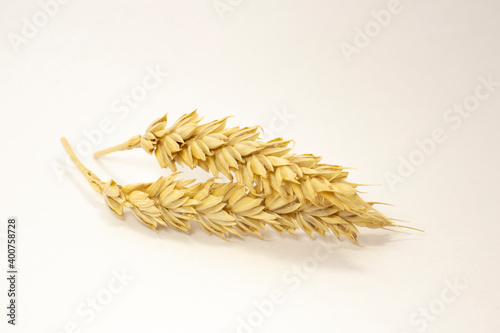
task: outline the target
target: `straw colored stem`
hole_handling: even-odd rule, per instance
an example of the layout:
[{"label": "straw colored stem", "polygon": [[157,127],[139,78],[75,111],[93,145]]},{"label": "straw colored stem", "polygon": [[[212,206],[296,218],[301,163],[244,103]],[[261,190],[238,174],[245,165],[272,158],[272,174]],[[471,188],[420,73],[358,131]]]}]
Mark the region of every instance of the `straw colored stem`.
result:
[{"label": "straw colored stem", "polygon": [[66,151],[75,165],[86,178],[90,181],[90,177],[91,173],[79,160],[65,137],[62,137],[60,140],[62,143]]},{"label": "straw colored stem", "polygon": [[114,152],[128,150],[136,148],[140,146],[140,135],[131,138],[125,142],[105,149],[98,151],[94,154],[94,158],[98,158],[104,155]]},{"label": "straw colored stem", "polygon": [[91,185],[97,192],[102,193],[103,185],[102,181],[93,173],[84,166],[77,157],[70,145],[65,137],[62,137],[60,140],[64,147],[66,151],[75,165],[84,176],[88,180]]}]

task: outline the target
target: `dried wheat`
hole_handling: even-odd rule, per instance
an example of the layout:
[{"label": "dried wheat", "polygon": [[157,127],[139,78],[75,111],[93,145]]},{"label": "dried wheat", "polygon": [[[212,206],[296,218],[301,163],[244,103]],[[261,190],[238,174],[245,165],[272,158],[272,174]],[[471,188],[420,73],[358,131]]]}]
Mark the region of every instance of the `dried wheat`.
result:
[{"label": "dried wheat", "polygon": [[291,154],[288,146],[291,141],[278,138],[266,142],[259,140],[259,126],[226,128],[226,118],[199,125],[200,119],[196,110],[179,118],[170,128],[166,128],[167,114],[156,120],[148,127],[144,136],[136,135],[123,144],[98,152],[93,156],[98,157],[111,152],[141,147],[150,154],[154,153],[160,165],[169,168],[173,171],[177,170],[176,164],[185,164],[191,168],[198,166],[211,173],[216,177],[221,173],[232,181],[234,175],[240,185],[245,185],[253,195],[263,195],[274,197],[273,193],[278,193],[286,202],[305,205],[310,204],[321,207],[336,209],[355,215],[366,222],[358,222],[369,226],[376,222],[381,225],[386,225],[391,221],[374,209],[371,204],[360,198],[356,191],[357,184],[350,183],[345,180],[348,174],[343,167],[337,165],[319,164],[321,157],[310,154]]},{"label": "dried wheat", "polygon": [[[311,238],[314,232],[325,236],[331,231],[340,239],[343,235],[355,243],[359,233],[356,226],[379,228],[397,226],[395,223],[373,209],[369,203],[364,204],[365,210],[364,214],[359,214],[333,206],[327,207],[320,207],[309,202],[302,203],[296,198],[284,198],[275,192],[268,195],[251,193],[245,186],[234,182],[219,183],[212,179],[202,183],[192,184],[195,180],[175,180],[177,173],[159,179],[153,183],[144,183],[122,186],[111,180],[105,183],[83,166],[77,158],[66,140],[62,138],[62,143],[73,161],[95,190],[105,195],[105,200],[110,209],[119,216],[123,218],[123,208],[128,207],[139,220],[156,231],[158,225],[169,226],[187,232],[190,228],[189,220],[197,221],[206,231],[224,238],[231,234],[240,236],[249,232],[261,237],[261,232],[266,230],[266,224],[280,232],[286,231],[293,234],[296,229],[303,229]],[[354,194],[350,192],[341,194],[348,197]]]}]

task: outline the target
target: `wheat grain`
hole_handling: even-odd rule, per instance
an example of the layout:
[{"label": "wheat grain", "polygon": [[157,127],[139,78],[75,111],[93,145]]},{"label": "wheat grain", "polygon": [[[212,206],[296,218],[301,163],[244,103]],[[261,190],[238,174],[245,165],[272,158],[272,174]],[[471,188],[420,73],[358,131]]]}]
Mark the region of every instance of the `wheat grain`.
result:
[{"label": "wheat grain", "polygon": [[241,237],[241,233],[252,233],[261,238],[267,225],[280,232],[284,231],[293,234],[299,227],[311,237],[316,233],[325,236],[331,231],[340,239],[343,235],[355,243],[359,233],[356,226],[364,226],[374,228],[382,228],[397,225],[374,210],[368,210],[364,216],[334,207],[320,207],[309,202],[302,203],[296,198],[284,198],[276,192],[267,195],[250,193],[244,185],[233,182],[219,183],[212,179],[202,183],[193,184],[194,180],[176,180],[177,173],[159,179],[153,183],[144,183],[122,186],[111,180],[105,183],[83,166],[77,158],[66,140],[62,138],[61,140],[68,154],[96,191],[104,194],[106,203],[112,211],[120,217],[124,215],[124,207],[130,208],[135,216],[143,223],[156,231],[158,225],[169,226],[187,233],[190,229],[190,220],[198,222],[207,232],[215,234],[224,239],[231,234]]}]

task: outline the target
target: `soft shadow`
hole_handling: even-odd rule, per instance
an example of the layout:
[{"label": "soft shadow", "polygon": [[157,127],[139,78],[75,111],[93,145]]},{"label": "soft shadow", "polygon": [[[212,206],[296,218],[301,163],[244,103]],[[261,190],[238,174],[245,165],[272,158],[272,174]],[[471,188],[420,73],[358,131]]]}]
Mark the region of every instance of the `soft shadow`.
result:
[{"label": "soft shadow", "polygon": [[383,246],[390,243],[413,240],[413,241],[421,239],[425,234],[421,232],[417,231],[404,231],[380,230],[372,231],[367,233],[363,233],[364,229],[361,229],[361,234],[358,238],[358,242],[365,247],[378,247]]},{"label": "soft shadow", "polygon": [[[159,227],[157,233],[144,225],[133,216],[130,212],[126,212],[126,217],[122,220],[103,212],[103,219],[108,221],[118,228],[129,228],[145,237],[153,239],[160,239],[167,244],[182,244],[189,247],[198,247],[202,249],[208,247],[220,250],[221,256],[225,252],[229,253],[236,248],[245,252],[258,253],[263,259],[289,262],[292,265],[300,265],[308,257],[315,257],[319,251],[323,256],[326,252],[326,245],[332,252],[323,259],[319,260],[331,268],[362,272],[364,268],[357,265],[349,258],[363,256],[366,251],[377,242],[381,245],[385,242],[390,242],[390,237],[368,238],[377,240],[368,244],[364,240],[359,247],[346,239],[338,240],[335,236],[327,237],[316,235],[311,238],[299,230],[296,236],[288,234],[281,234],[271,229],[263,236],[267,239],[261,239],[254,235],[248,234],[242,239],[232,235],[227,241],[215,235],[210,235],[197,223],[191,221],[191,228],[189,234],[170,228]],[[110,222],[112,217],[117,223]]]}]

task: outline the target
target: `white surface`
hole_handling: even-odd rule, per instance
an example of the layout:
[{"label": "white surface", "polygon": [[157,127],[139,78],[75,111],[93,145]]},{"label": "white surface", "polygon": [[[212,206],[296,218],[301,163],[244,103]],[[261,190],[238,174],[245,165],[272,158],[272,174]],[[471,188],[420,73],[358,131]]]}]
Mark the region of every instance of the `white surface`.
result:
[{"label": "white surface", "polygon": [[[356,29],[374,24],[370,12],[388,8],[389,1],[289,1],[285,2],[220,0],[234,5],[220,17],[212,0],[200,1],[72,1],[60,7],[56,15],[15,53],[8,36],[21,35],[24,22],[41,11],[37,1],[0,1],[0,88],[2,172],[1,209],[1,266],[5,269],[5,225],[8,215],[19,217],[19,310],[17,327],[8,326],[2,305],[1,326],[13,332],[237,332],[242,319],[255,325],[240,332],[499,332],[500,276],[498,261],[500,224],[497,212],[499,198],[499,85],[456,130],[443,118],[448,108],[474,94],[482,76],[500,82],[500,7],[497,1],[402,1],[389,23],[348,61],[341,50],[342,43],[354,44]],[[252,237],[227,243],[196,228],[190,236],[166,229],[154,234],[129,215],[124,222],[115,217],[81,175],[66,170],[56,174],[54,165],[65,163],[65,153],[58,139],[65,135],[73,146],[85,145],[84,131],[96,130],[103,119],[109,119],[113,127],[92,150],[112,145],[143,131],[151,121],[168,111],[171,120],[197,108],[207,121],[233,114],[230,125],[262,125],[275,135],[296,139],[295,151],[322,155],[327,163],[356,167],[349,179],[383,186],[365,188],[365,199],[393,203],[394,207],[381,207],[385,213],[426,231],[407,234],[362,230],[363,249],[346,242],[333,241],[334,252],[319,262],[314,255],[322,239],[294,238],[271,233],[267,242]],[[142,151],[115,154],[95,162],[88,154],[81,161],[104,180],[112,177],[121,183],[150,181],[169,171],[159,170],[154,160]],[[387,172],[397,173],[398,156],[417,154],[415,140],[428,139],[435,128],[441,128],[447,137],[404,182],[392,188],[386,178]],[[170,74],[126,115],[117,109],[120,98],[142,82],[148,70],[157,68]],[[104,295],[117,270],[135,277],[95,316],[76,310],[90,298]],[[284,294],[267,316],[259,315],[255,303],[271,299],[272,292]],[[313,266],[306,278],[298,278],[292,270],[305,264]],[[452,293],[447,286],[456,280],[467,289]],[[424,319],[417,311],[430,306],[432,318]],[[276,112],[293,114],[293,119],[277,121]],[[3,305],[7,300],[5,279],[0,284]],[[207,176],[193,171],[185,176]]]}]

